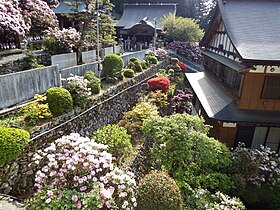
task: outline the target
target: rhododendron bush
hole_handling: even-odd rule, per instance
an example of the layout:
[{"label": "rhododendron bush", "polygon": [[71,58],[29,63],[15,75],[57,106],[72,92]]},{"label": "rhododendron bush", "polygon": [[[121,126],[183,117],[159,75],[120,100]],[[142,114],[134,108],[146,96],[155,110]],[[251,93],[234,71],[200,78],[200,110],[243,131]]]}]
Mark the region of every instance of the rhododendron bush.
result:
[{"label": "rhododendron bush", "polygon": [[163,76],[158,76],[160,77],[156,77],[148,80],[147,82],[149,86],[149,89],[153,91],[156,90],[163,90],[161,91],[165,92],[169,89],[170,85],[170,82],[168,78]]},{"label": "rhododendron bush", "polygon": [[21,36],[25,36],[31,28],[39,27],[44,28],[57,25],[58,22],[54,13],[49,7],[45,1],[39,0],[25,0],[21,1],[15,0],[0,0],[0,32],[6,32],[15,33]]},{"label": "rhododendron bush", "polygon": [[[57,28],[53,28],[55,29],[50,29],[46,31],[46,36],[44,39],[44,45],[47,51],[52,54],[67,53],[75,51],[77,49],[79,42],[81,38],[81,34],[74,28],[64,29],[60,30]],[[84,46],[86,46],[86,43],[84,43]]]},{"label": "rhododendron bush", "polygon": [[107,147],[106,145],[96,143],[88,138],[84,138],[77,134],[70,134],[72,135],[62,137],[43,150],[38,151],[33,157],[34,164],[41,166],[41,169],[37,171],[35,178],[35,185],[38,189],[38,193],[30,201],[27,209],[90,209],[134,209],[137,205],[135,195],[135,190],[136,184],[133,173],[129,172],[125,172],[113,166],[113,156],[106,151]]}]

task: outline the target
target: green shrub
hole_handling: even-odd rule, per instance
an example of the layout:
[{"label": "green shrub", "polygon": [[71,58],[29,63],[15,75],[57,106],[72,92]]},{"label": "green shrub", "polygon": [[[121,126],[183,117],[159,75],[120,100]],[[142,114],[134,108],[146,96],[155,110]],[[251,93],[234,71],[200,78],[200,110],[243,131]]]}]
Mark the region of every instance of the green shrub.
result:
[{"label": "green shrub", "polygon": [[49,105],[50,111],[55,115],[60,115],[69,112],[73,109],[73,101],[71,95],[69,91],[63,88],[57,87],[51,87],[53,88],[49,88],[46,93],[47,99],[47,101]]},{"label": "green shrub", "polygon": [[92,88],[91,89],[92,94],[96,94],[100,93],[101,87],[101,80],[96,76],[94,72],[90,71],[89,71],[84,74],[84,79],[86,79],[90,82],[89,83],[87,86],[88,88]]},{"label": "green shrub", "polygon": [[140,61],[136,61],[134,62],[135,66],[135,71],[138,72],[142,72],[143,70],[142,66],[141,65]]},{"label": "green shrub", "polygon": [[118,75],[121,74],[122,70],[124,66],[124,65],[123,61],[121,57],[115,54],[110,54],[105,56],[103,61],[102,63],[103,67],[102,76],[107,77],[105,78],[110,78],[114,77],[118,78]]},{"label": "green shrub", "polygon": [[154,56],[150,56],[149,58],[149,62],[152,64],[157,64],[158,63],[158,59]]},{"label": "green shrub", "polygon": [[125,127],[128,131],[129,134],[133,134],[137,135],[137,134],[140,130],[141,127],[144,120],[150,117],[157,116],[158,116],[158,114],[157,107],[154,105],[150,103],[146,102],[139,102],[136,106],[131,109],[133,110],[124,113],[124,116],[122,120],[120,120],[118,124],[121,126]]},{"label": "green shrub", "polygon": [[137,202],[138,204],[137,209],[142,210],[179,210],[183,209],[183,200],[178,187],[175,182],[167,173],[163,172],[154,172],[147,175],[140,181],[137,191]]},{"label": "green shrub", "polygon": [[135,61],[139,61],[138,58],[134,57],[131,57],[129,61],[134,63]]},{"label": "green shrub", "polygon": [[170,60],[172,64],[177,64],[175,63],[179,62],[179,59],[174,57],[175,58],[171,58]]},{"label": "green shrub", "polygon": [[3,165],[8,163],[13,160],[19,155],[20,155],[22,151],[26,145],[30,140],[30,136],[28,132],[24,130],[15,128],[0,128],[0,166],[4,166]]},{"label": "green shrub", "polygon": [[110,124],[106,126],[97,130],[97,131],[93,132],[93,136],[92,138],[98,143],[100,143],[108,145],[108,152],[112,154],[116,159],[117,164],[118,163],[130,155],[132,151],[132,146],[130,141],[131,137],[128,133],[127,135],[127,130],[124,128],[117,125],[112,124]]},{"label": "green shrub", "polygon": [[134,70],[130,69],[124,69],[124,76],[128,78],[133,78],[134,76]]},{"label": "green shrub", "polygon": [[148,69],[148,65],[146,61],[144,60],[140,62],[143,69]]},{"label": "green shrub", "polygon": [[127,68],[130,69],[135,70],[135,63],[134,62],[130,62],[127,64]]},{"label": "green shrub", "polygon": [[[52,117],[48,104],[43,103],[46,101],[46,96],[36,94],[34,97],[35,101],[21,108],[21,110],[24,114],[24,119],[26,123],[27,121],[27,125],[32,126],[33,126],[41,119],[46,119]],[[42,99],[39,101],[37,100]]]}]

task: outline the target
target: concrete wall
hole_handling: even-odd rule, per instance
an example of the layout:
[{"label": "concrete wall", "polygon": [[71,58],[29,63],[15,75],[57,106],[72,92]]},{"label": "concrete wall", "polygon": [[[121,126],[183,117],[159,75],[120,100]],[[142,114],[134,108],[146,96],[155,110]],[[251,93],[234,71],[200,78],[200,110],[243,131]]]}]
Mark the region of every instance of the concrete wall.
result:
[{"label": "concrete wall", "polygon": [[96,62],[85,64],[68,68],[67,68],[60,70],[59,70],[61,77],[62,78],[66,78],[70,77],[70,74],[81,76],[83,76],[87,71],[91,70],[98,76],[99,76],[98,67],[98,63],[96,60]]},{"label": "concrete wall", "polygon": [[39,68],[21,72],[3,75],[0,76],[0,108],[8,107],[27,100],[33,98],[35,94],[40,94],[45,92],[49,88],[53,86],[60,86],[60,80],[57,66],[51,66],[49,67]]},{"label": "concrete wall", "polygon": [[127,65],[131,57],[136,57],[140,60],[143,60],[145,57],[146,50],[144,50],[140,51],[134,52],[124,55],[121,56],[124,62],[124,65]]},{"label": "concrete wall", "polygon": [[51,56],[51,64],[54,65],[58,65],[58,68],[61,69],[67,68],[69,67],[76,66],[77,64],[77,60],[76,53],[66,53],[68,54],[63,54],[55,55]]},{"label": "concrete wall", "polygon": [[104,48],[105,56],[109,54],[113,54],[114,52],[114,48],[112,47],[106,47],[108,48]]},{"label": "concrete wall", "polygon": [[91,51],[82,52],[82,62],[84,63],[88,63],[95,62],[97,60],[96,51],[97,50],[89,50]]}]

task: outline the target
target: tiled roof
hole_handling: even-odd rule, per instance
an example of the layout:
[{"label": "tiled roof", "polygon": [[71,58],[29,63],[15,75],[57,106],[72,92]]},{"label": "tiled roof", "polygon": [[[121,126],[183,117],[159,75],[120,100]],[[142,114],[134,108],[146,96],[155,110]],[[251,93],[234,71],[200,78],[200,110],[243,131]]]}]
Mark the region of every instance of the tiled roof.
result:
[{"label": "tiled roof", "polygon": [[[74,0],[62,0],[59,5],[55,8],[53,10],[54,13],[57,14],[75,14],[75,11],[72,10],[76,7],[69,5],[69,3],[72,4],[76,1]],[[79,5],[78,3],[78,11],[80,12],[84,11],[86,7],[83,1],[78,1]]]},{"label": "tiled roof", "polygon": [[280,61],[280,0],[219,0],[218,4],[225,27],[226,30],[231,40],[241,57],[245,60]]},{"label": "tiled roof", "polygon": [[175,16],[176,10],[176,4],[169,4],[160,3],[156,4],[125,4],[124,7],[124,11],[122,16],[120,20],[116,23],[115,27],[121,27],[124,29],[129,29],[138,24],[140,24],[140,21],[143,20],[149,25],[153,27],[155,27],[155,18],[156,20],[156,28],[159,29],[163,29],[162,22],[162,18],[166,15],[170,13],[174,14]]},{"label": "tiled roof", "polygon": [[186,73],[186,76],[192,88],[199,100],[209,118],[227,122],[236,122],[257,123],[280,124],[280,111],[270,111],[248,110],[241,110],[238,106],[234,99],[230,97],[224,89],[218,85],[216,81],[214,80],[204,72],[200,72],[198,73]]}]

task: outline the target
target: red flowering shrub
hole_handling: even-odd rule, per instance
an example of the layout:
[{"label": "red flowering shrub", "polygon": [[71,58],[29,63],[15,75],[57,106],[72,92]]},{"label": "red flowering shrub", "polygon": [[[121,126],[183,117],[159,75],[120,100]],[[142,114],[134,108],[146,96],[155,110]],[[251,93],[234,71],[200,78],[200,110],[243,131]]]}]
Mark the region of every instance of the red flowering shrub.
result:
[{"label": "red flowering shrub", "polygon": [[184,63],[180,62],[176,62],[176,63],[181,69],[181,70],[185,71],[186,69],[186,65]]},{"label": "red flowering shrub", "polygon": [[149,89],[153,91],[156,90],[163,90],[161,91],[165,92],[169,89],[170,85],[170,82],[168,78],[163,76],[158,76],[160,77],[156,77],[148,80],[147,82],[149,86]]}]

